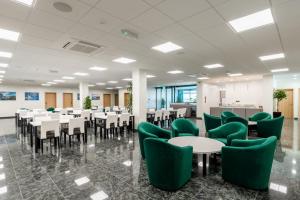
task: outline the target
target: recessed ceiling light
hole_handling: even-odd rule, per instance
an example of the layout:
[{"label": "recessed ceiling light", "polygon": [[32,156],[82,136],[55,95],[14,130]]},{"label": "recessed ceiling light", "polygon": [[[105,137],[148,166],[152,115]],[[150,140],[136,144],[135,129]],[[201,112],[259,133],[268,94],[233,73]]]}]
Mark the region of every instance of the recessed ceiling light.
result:
[{"label": "recessed ceiling light", "polygon": [[70,170],[68,170],[64,172],[66,173],[64,174],[69,174],[70,172]]},{"label": "recessed ceiling light", "polygon": [[108,90],[112,90],[114,88],[105,88]]},{"label": "recessed ceiling light", "polygon": [[1,29],[0,27],[0,39],[13,41],[16,42],[19,40],[20,33],[18,32],[8,30],[4,29]]},{"label": "recessed ceiling light", "polygon": [[11,58],[12,57],[12,53],[10,52],[6,52],[0,51],[0,57]]},{"label": "recessed ceiling light", "polygon": [[2,164],[0,164],[0,169],[3,169],[4,167],[4,165]]},{"label": "recessed ceiling light", "polygon": [[168,42],[152,47],[152,49],[165,53],[167,53],[181,49],[182,49],[184,48],[180,46],[171,42]]},{"label": "recessed ceiling light", "polygon": [[6,72],[2,70],[1,69],[0,74],[5,74]]},{"label": "recessed ceiling light", "polygon": [[88,76],[90,74],[82,72],[81,72],[78,72],[74,73],[74,75],[79,76]]},{"label": "recessed ceiling light", "polygon": [[146,78],[153,78],[157,76],[152,75],[148,74],[150,75],[146,75]]},{"label": "recessed ceiling light", "polygon": [[0,78],[3,78],[4,76],[5,75],[0,75]]},{"label": "recessed ceiling light", "polygon": [[166,73],[173,74],[178,74],[185,73],[183,71],[179,70],[171,70],[173,71],[169,71]]},{"label": "recessed ceiling light", "polygon": [[62,83],[66,81],[64,80],[54,80],[52,81]]},{"label": "recessed ceiling light", "polygon": [[132,161],[131,160],[127,160],[128,161],[124,161],[122,164],[128,167],[132,165]]},{"label": "recessed ceiling light", "polygon": [[116,86],[118,87],[114,87],[117,89],[122,89],[124,87]]},{"label": "recessed ceiling light", "polygon": [[260,56],[259,59],[262,61],[274,60],[275,59],[285,58],[285,57],[284,53],[280,53],[278,54],[273,54],[264,56]]},{"label": "recessed ceiling light", "polygon": [[58,84],[55,82],[47,82],[47,84]]},{"label": "recessed ceiling light", "polygon": [[108,83],[114,84],[118,83],[118,81],[108,81]]},{"label": "recessed ceiling light", "polygon": [[91,84],[89,84],[88,87],[95,87],[95,85]]},{"label": "recessed ceiling light", "polygon": [[108,195],[103,191],[99,191],[99,192],[93,194],[89,197],[93,200],[104,200],[108,198]]},{"label": "recessed ceiling light", "polygon": [[106,85],[106,83],[100,82],[95,84],[101,86]]},{"label": "recessed ceiling light", "polygon": [[295,158],[294,160],[293,158],[292,163],[295,164],[297,163]]},{"label": "recessed ceiling light", "polygon": [[297,174],[297,171],[294,169],[292,169],[292,174]]},{"label": "recessed ceiling light", "polygon": [[261,11],[236,19],[228,22],[233,27],[235,31],[240,32],[252,29],[266,25],[275,23],[271,12],[271,9],[266,9]]},{"label": "recessed ceiling light", "polygon": [[0,67],[3,68],[7,68],[8,66],[8,64],[6,63],[0,63]]},{"label": "recessed ceiling light", "polygon": [[87,178],[86,176],[75,180],[75,183],[79,186],[89,182],[90,181],[89,178]]},{"label": "recessed ceiling light", "polygon": [[0,180],[4,180],[6,177],[5,178],[5,173],[1,173],[3,174],[0,174]]},{"label": "recessed ceiling light", "polygon": [[45,84],[40,84],[43,86],[51,86],[51,84],[43,83]]},{"label": "recessed ceiling light", "polygon": [[274,69],[270,71],[273,73],[280,72],[284,72],[289,71],[289,68],[282,68],[278,69]]},{"label": "recessed ceiling light", "polygon": [[28,7],[32,6],[34,0],[12,0],[18,3],[22,4],[26,6],[30,6]]},{"label": "recessed ceiling light", "polygon": [[0,194],[8,193],[7,192],[7,186],[4,186],[0,188]]},{"label": "recessed ceiling light", "polygon": [[228,76],[233,77],[242,76],[244,74],[240,73],[227,73]]},{"label": "recessed ceiling light", "polygon": [[196,79],[200,80],[206,80],[210,78],[208,77],[200,77]]},{"label": "recessed ceiling light", "polygon": [[124,57],[119,57],[121,58],[117,58],[113,60],[113,62],[122,63],[123,64],[127,64],[131,63],[136,62],[136,60]]},{"label": "recessed ceiling light", "polygon": [[89,70],[99,71],[103,71],[107,70],[107,68],[95,66],[91,67],[90,66]]},{"label": "recessed ceiling light", "polygon": [[132,78],[125,78],[121,80],[128,81],[132,81]]},{"label": "recessed ceiling light", "polygon": [[63,76],[62,79],[72,80],[76,78],[68,76]]},{"label": "recessed ceiling light", "polygon": [[219,63],[215,64],[211,64],[202,66],[205,68],[211,69],[216,68],[220,68],[225,67],[221,64],[217,64]]}]

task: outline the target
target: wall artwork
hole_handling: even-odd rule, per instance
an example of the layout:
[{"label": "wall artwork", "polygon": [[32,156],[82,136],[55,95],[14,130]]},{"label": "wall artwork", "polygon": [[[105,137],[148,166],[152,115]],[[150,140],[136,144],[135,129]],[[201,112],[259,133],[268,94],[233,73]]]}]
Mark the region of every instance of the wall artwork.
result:
[{"label": "wall artwork", "polygon": [[16,100],[16,92],[0,92],[0,99],[1,101],[12,100]]},{"label": "wall artwork", "polygon": [[100,100],[100,96],[96,94],[92,94],[92,100]]},{"label": "wall artwork", "polygon": [[39,93],[37,92],[25,92],[25,100],[30,101],[39,101]]},{"label": "wall artwork", "polygon": [[77,99],[79,102],[80,98],[80,93],[77,93]]}]

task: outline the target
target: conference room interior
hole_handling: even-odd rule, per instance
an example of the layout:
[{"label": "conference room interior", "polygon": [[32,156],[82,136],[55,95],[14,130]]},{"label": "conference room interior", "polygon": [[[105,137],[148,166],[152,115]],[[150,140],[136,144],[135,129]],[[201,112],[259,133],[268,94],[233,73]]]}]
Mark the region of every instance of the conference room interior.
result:
[{"label": "conference room interior", "polygon": [[0,199],[14,200],[55,199],[59,200],[152,199],[207,199],[211,200],[232,199],[272,200],[276,199],[300,199],[300,125],[298,120],[300,113],[300,98],[299,17],[300,1],[295,0],[46,0],[0,0]]}]

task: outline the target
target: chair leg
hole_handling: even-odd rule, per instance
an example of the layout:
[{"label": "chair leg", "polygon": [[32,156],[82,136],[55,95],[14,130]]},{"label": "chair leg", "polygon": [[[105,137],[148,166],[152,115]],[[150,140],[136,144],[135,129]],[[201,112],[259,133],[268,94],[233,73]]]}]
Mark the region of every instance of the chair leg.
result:
[{"label": "chair leg", "polygon": [[43,139],[40,139],[40,146],[42,154],[43,154]]},{"label": "chair leg", "polygon": [[69,134],[69,145],[71,148],[71,136]]}]

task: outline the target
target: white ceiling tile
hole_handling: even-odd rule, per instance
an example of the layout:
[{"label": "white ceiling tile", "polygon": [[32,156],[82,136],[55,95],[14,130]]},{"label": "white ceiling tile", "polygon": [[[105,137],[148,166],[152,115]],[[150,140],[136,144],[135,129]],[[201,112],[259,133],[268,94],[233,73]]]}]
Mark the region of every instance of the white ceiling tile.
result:
[{"label": "white ceiling tile", "polygon": [[155,33],[160,36],[163,37],[168,40],[172,40],[172,39],[181,37],[181,36],[193,34],[181,25],[179,24],[172,24],[168,26],[163,28],[163,29],[156,31]]},{"label": "white ceiling tile", "polygon": [[22,33],[27,34],[27,35],[39,38],[48,40],[53,41],[57,40],[63,33],[56,31],[50,30],[47,28],[43,28],[45,27],[38,26],[31,24],[26,24],[22,31]]},{"label": "white ceiling tile", "polygon": [[20,4],[18,4],[10,0],[4,0],[0,1],[0,13],[1,15],[9,17],[20,20],[26,20],[27,16],[28,16],[30,11],[31,11],[31,8],[24,6]]},{"label": "white ceiling tile", "polygon": [[144,0],[144,1],[153,6],[158,4],[166,0]]},{"label": "white ceiling tile", "polygon": [[206,0],[183,0],[185,1],[179,0],[167,0],[157,6],[156,8],[176,20],[180,20],[187,17],[194,15],[196,13],[198,13],[207,9],[210,7]]},{"label": "white ceiling tile", "polygon": [[169,17],[164,15],[158,11],[154,9],[151,9],[146,12],[138,17],[132,20],[131,21],[132,24],[140,27],[144,29],[145,30],[152,32],[162,28],[173,23],[173,22]]},{"label": "white ceiling tile", "polygon": [[96,5],[100,0],[79,0],[80,2],[85,3],[92,6]]},{"label": "white ceiling tile", "polygon": [[7,17],[1,16],[0,14],[0,28],[5,29],[11,30],[12,31],[21,32],[23,27],[25,24],[25,22],[14,19]]},{"label": "white ceiling tile", "polygon": [[139,15],[145,11],[150,8],[150,6],[141,0],[128,0],[124,1],[116,0],[101,0],[97,5],[97,7],[113,15],[114,16],[124,20],[128,20],[135,17]]},{"label": "white ceiling tile", "polygon": [[230,0],[208,0],[208,1],[211,5],[216,6],[220,4],[222,4]]}]

